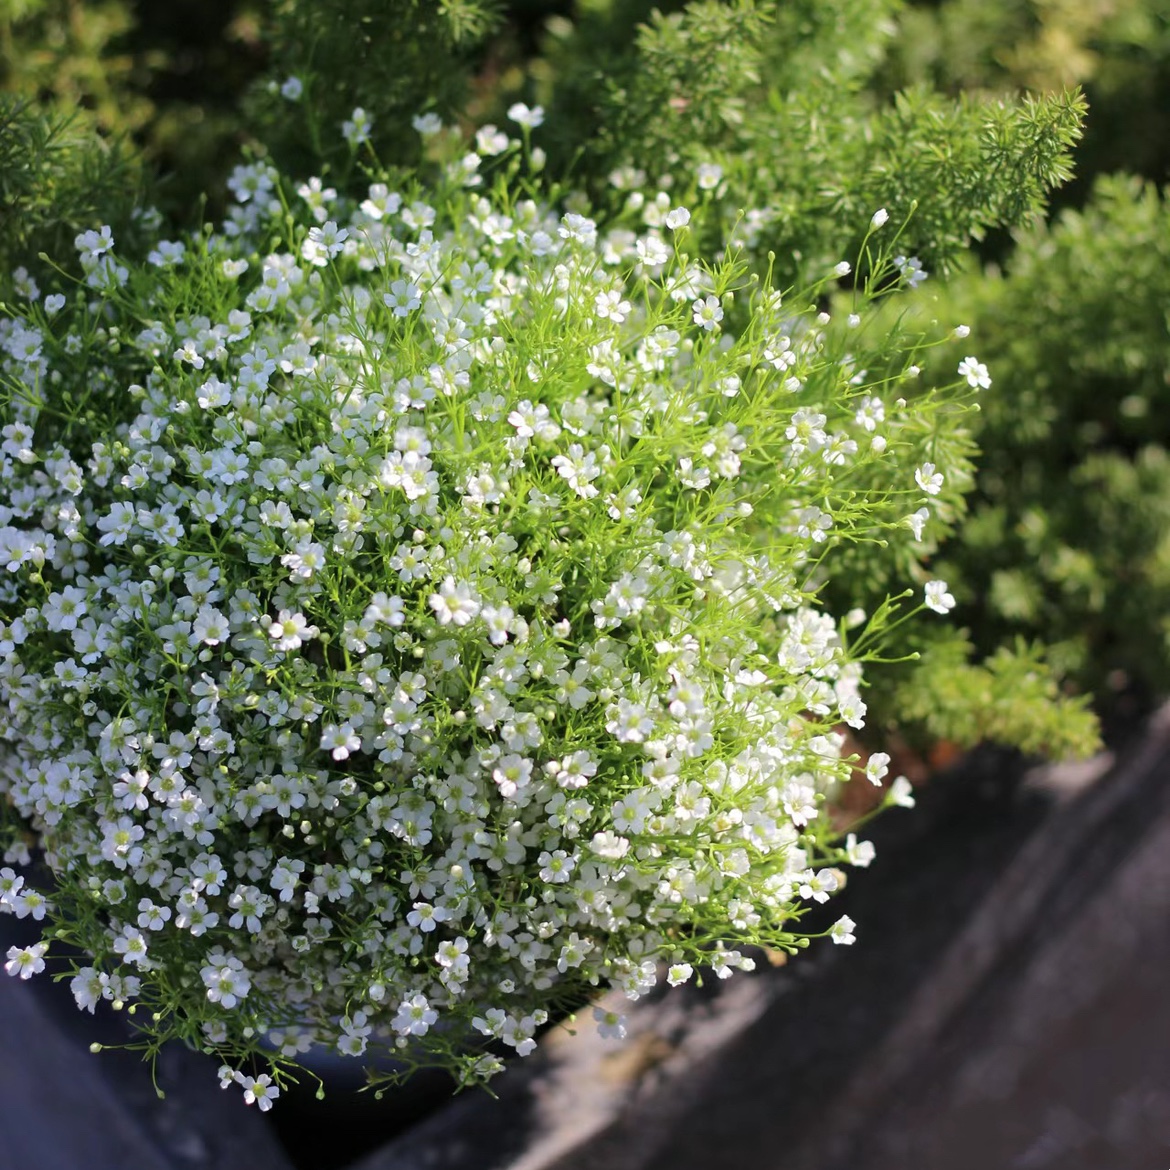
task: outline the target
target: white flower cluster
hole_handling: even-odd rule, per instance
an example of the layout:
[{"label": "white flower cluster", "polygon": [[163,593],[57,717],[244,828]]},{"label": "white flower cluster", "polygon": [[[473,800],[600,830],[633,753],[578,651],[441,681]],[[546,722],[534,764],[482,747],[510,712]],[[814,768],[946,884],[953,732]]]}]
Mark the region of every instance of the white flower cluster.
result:
[{"label": "white flower cluster", "polygon": [[[6,399],[0,440],[0,705],[0,794],[36,832],[60,887],[52,906],[7,869],[0,906],[48,920],[94,957],[72,980],[79,1007],[140,997],[161,1033],[187,1036],[231,1061],[224,1074],[267,1108],[277,1084],[233,1070],[251,1055],[282,1065],[317,1040],[357,1058],[377,1041],[480,1078],[497,1068],[496,1044],[526,1055],[549,1014],[608,984],[640,997],[669,965],[669,982],[752,967],[744,946],[801,947],[796,918],[839,886],[835,864],[873,856],[865,843],[840,846],[821,811],[824,793],[851,773],[836,726],[862,726],[861,672],[833,619],[813,606],[812,574],[834,540],[903,529],[928,423],[883,402],[815,309],[790,313],[729,262],[715,271],[693,264],[661,230],[605,232],[585,216],[459,189],[446,203],[375,184],[356,206],[313,181],[300,187],[300,223],[277,251],[279,177],[258,164],[232,177],[239,204],[221,234],[156,245],[145,265],[117,257],[108,228],[78,238],[85,288],[0,324]],[[21,977],[45,966],[41,943],[9,959]],[[943,478],[924,462],[917,477],[928,494]],[[853,942],[847,918],[829,936]],[[888,492],[858,495],[886,475]]]}]

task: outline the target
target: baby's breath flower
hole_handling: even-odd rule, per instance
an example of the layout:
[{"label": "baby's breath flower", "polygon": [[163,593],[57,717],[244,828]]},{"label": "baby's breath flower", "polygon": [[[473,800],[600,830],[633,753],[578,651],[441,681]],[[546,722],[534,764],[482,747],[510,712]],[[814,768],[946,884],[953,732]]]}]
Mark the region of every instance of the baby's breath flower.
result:
[{"label": "baby's breath flower", "polygon": [[7,952],[7,960],[5,964],[5,970],[8,975],[27,980],[45,969],[44,956],[48,948],[48,943],[39,942],[27,947],[10,946]]},{"label": "baby's breath flower", "polygon": [[955,607],[956,602],[954,596],[948,591],[947,582],[940,580],[933,580],[925,583],[925,605],[932,610],[941,614],[945,614]]},{"label": "baby's breath flower", "polygon": [[372,122],[366,111],[359,107],[354,109],[349,119],[343,122],[341,129],[342,135],[350,146],[355,149],[361,145],[369,141],[372,127]]},{"label": "baby's breath flower", "polygon": [[697,184],[700,190],[714,190],[723,179],[723,169],[718,163],[701,163],[697,168]]},{"label": "baby's breath flower", "polygon": [[958,370],[959,375],[965,379],[970,387],[974,389],[988,389],[992,383],[986,366],[972,357],[966,357],[959,363]]},{"label": "baby's breath flower", "polygon": [[943,473],[937,471],[934,463],[925,461],[915,472],[915,480],[921,490],[930,495],[938,495],[942,488],[944,481]]},{"label": "baby's breath flower", "polygon": [[[947,434],[963,382],[895,403],[887,392],[891,355],[909,350],[869,312],[865,332],[839,318],[818,311],[818,291],[764,289],[732,250],[715,266],[681,256],[669,241],[691,214],[631,168],[611,179],[630,201],[628,221],[598,224],[583,201],[556,208],[527,188],[509,192],[485,160],[518,144],[486,126],[434,184],[379,177],[354,201],[314,177],[291,185],[264,162],[237,166],[228,183],[236,201],[221,230],[146,243],[139,262],[117,250],[108,226],[76,236],[86,296],[25,289],[0,328],[0,374],[13,389],[0,406],[0,639],[0,796],[21,824],[0,871],[0,911],[43,925],[46,941],[8,951],[7,972],[26,979],[44,968],[58,937],[91,957],[64,970],[80,1010],[142,998],[138,1026],[214,1050],[248,1102],[269,1109],[281,1066],[318,1043],[344,1055],[444,1064],[469,1081],[499,1070],[488,1044],[529,1055],[550,1009],[613,987],[635,1000],[656,986],[752,969],[748,947],[798,948],[804,909],[834,895],[842,864],[868,865],[873,847],[834,831],[825,801],[855,771],[839,729],[867,720],[860,656],[879,618],[826,614],[804,583],[831,576],[839,547],[912,547],[931,512],[907,513],[908,482],[940,495]],[[29,887],[24,829],[36,834],[59,891]],[[370,119],[357,109],[342,131],[355,148],[370,139]],[[724,172],[709,161],[694,176],[701,193],[718,189]],[[602,1036],[626,1034],[620,1013],[596,1009]],[[543,115],[517,102],[508,118],[530,130]],[[929,583],[926,605],[954,605],[944,583]],[[876,753],[863,772],[879,785],[890,761]],[[443,131],[435,114],[412,123],[426,137]],[[959,376],[973,386],[986,372],[969,358]],[[852,942],[845,918],[828,935]],[[913,799],[896,781],[887,799]]]},{"label": "baby's breath flower", "polygon": [[604,1039],[623,1039],[627,1036],[626,1018],[622,1014],[595,1006],[593,1013],[599,1035]]},{"label": "baby's breath flower", "polygon": [[857,941],[854,932],[856,924],[849,916],[843,916],[829,929],[829,936],[833,943],[840,945],[852,945]]},{"label": "baby's breath flower", "polygon": [[510,106],[507,113],[508,118],[519,125],[533,130],[544,123],[544,110],[541,106],[530,107],[523,103],[517,102]]}]

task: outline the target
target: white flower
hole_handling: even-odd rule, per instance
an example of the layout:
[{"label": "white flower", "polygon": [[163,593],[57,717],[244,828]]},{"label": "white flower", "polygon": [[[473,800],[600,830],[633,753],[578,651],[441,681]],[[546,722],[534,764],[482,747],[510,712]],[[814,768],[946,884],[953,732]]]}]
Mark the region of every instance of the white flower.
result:
[{"label": "white flower", "polygon": [[672,209],[665,215],[664,220],[665,225],[672,230],[678,230],[688,225],[691,218],[689,210],[683,207],[677,207]]},{"label": "white flower", "polygon": [[911,784],[905,776],[899,776],[894,781],[889,790],[888,800],[894,805],[905,808],[913,808],[916,802]]},{"label": "white flower", "polygon": [[395,317],[404,318],[421,306],[420,289],[414,283],[399,279],[392,282],[390,292],[383,294],[383,301],[392,311]]},{"label": "white flower", "polygon": [[359,107],[354,109],[349,119],[342,123],[342,134],[351,148],[356,148],[369,141],[372,124],[370,117],[363,108]]},{"label": "white flower", "polygon": [[534,129],[540,126],[544,120],[544,110],[541,106],[530,107],[521,102],[517,102],[510,106],[507,112],[507,116],[510,120],[523,127]]},{"label": "white flower", "polygon": [[569,881],[576,863],[574,858],[565,851],[559,849],[552,852],[544,851],[538,856],[538,863],[540,867],[539,874],[541,881],[553,884],[562,884]]},{"label": "white flower", "polygon": [[351,754],[361,748],[361,739],[349,722],[339,724],[326,724],[322,730],[319,746],[324,751],[329,751],[336,762],[348,759]]},{"label": "white flower", "polygon": [[866,777],[873,785],[880,787],[883,779],[887,775],[890,757],[886,752],[875,752],[869,758],[864,769]]},{"label": "white flower", "polygon": [[620,1040],[625,1038],[627,1034],[626,1017],[620,1013],[598,1007],[593,1007],[593,1017],[597,1024],[597,1030],[600,1038]]},{"label": "white flower", "polygon": [[273,640],[276,649],[287,651],[300,649],[308,641],[316,637],[319,633],[318,627],[310,624],[302,613],[292,613],[286,609],[279,610],[278,621],[270,621],[266,630],[268,636]]},{"label": "white flower", "polygon": [[884,208],[880,208],[871,216],[871,228],[875,230],[881,228],[888,221],[889,217],[888,211]]},{"label": "white flower", "polygon": [[829,929],[829,936],[834,944],[843,945],[852,945],[856,940],[854,933],[856,923],[847,916],[843,916]]},{"label": "white flower", "polygon": [[586,452],[581,444],[570,444],[569,453],[552,458],[551,464],[580,497],[587,499],[594,498],[599,494],[593,483],[599,476],[602,470],[597,461],[597,454],[592,451]]},{"label": "white flower", "polygon": [[876,855],[876,850],[873,844],[867,841],[858,842],[855,834],[847,834],[845,849],[848,862],[852,865],[862,868],[867,868],[872,862]]},{"label": "white flower", "polygon": [[926,583],[924,589],[926,607],[940,614],[945,614],[956,606],[956,600],[948,590],[947,582],[940,580],[933,580]]},{"label": "white flower", "polygon": [[207,1000],[230,1010],[250,992],[251,981],[240,960],[233,955],[225,955],[219,948],[215,948],[208,957],[208,962],[201,970],[201,977],[205,986]]},{"label": "white flower", "polygon": [[508,147],[510,143],[508,136],[493,125],[489,124],[483,126],[476,131],[476,143],[478,151],[483,155],[494,156],[503,153]]},{"label": "white flower", "polygon": [[443,127],[441,120],[436,113],[427,113],[419,115],[412,116],[412,128],[422,136],[429,137],[439,133]]},{"label": "white flower", "polygon": [[850,274],[852,270],[851,264],[846,261],[841,261],[833,269],[834,274],[839,277],[844,277]]},{"label": "white flower", "polygon": [[609,829],[595,834],[590,843],[590,849],[599,856],[608,860],[619,861],[628,853],[631,844],[628,838],[620,836]]},{"label": "white flower", "polygon": [[349,235],[349,230],[338,227],[335,221],[329,220],[319,227],[311,227],[301,249],[302,257],[316,266],[324,267],[328,261],[340,254]]},{"label": "white flower", "polygon": [[934,463],[925,461],[915,472],[915,481],[922,490],[930,495],[938,495],[942,488],[944,481],[943,473],[937,471]]},{"label": "white flower", "polygon": [[27,980],[45,969],[44,955],[48,948],[48,943],[39,942],[27,947],[10,946],[7,952],[6,973],[11,976]]},{"label": "white flower", "polygon": [[438,1019],[438,1012],[430,1007],[428,1000],[423,994],[417,992],[402,1001],[391,1025],[398,1034],[404,1036],[423,1036]]},{"label": "white flower", "polygon": [[713,190],[718,186],[723,177],[723,168],[717,163],[702,163],[696,168],[697,184],[700,190]]},{"label": "white flower", "polygon": [[299,100],[303,94],[304,87],[301,79],[295,76],[290,76],[280,85],[280,95],[289,101],[294,102]]},{"label": "white flower", "polygon": [[481,603],[475,590],[466,582],[457,582],[453,577],[449,576],[444,579],[437,593],[430,595],[428,602],[441,625],[453,624],[457,627],[467,626],[481,611]]},{"label": "white flower", "polygon": [[105,997],[106,977],[90,965],[78,969],[77,974],[70,980],[70,988],[79,1009],[94,1014],[97,1004]]},{"label": "white flower", "polygon": [[916,542],[922,542],[925,525],[929,517],[929,509],[922,507],[908,517],[904,521],[911,530]]},{"label": "white flower", "polygon": [[895,256],[894,263],[910,288],[915,288],[925,280],[928,275],[924,269],[918,257]]},{"label": "white flower", "polygon": [[279,1088],[273,1083],[270,1074],[263,1074],[258,1077],[247,1076],[237,1073],[232,1077],[244,1090],[244,1102],[249,1105],[256,1104],[261,1112],[271,1110],[273,1102],[280,1094]]},{"label": "white flower", "polygon": [[713,295],[709,295],[704,299],[695,300],[692,307],[692,318],[695,324],[709,332],[717,329],[719,324],[723,320],[724,314],[718,298]]},{"label": "white flower", "polygon": [[974,357],[968,356],[959,363],[958,370],[959,375],[965,379],[970,387],[974,389],[986,389],[990,387],[991,381],[987,367],[982,363],[977,361]]}]

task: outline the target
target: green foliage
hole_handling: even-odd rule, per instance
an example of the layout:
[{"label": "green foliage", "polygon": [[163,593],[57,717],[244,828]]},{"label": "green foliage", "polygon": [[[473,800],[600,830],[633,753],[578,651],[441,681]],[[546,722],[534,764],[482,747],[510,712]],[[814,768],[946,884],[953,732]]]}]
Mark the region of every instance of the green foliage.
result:
[{"label": "green foliage", "polygon": [[[891,213],[885,241],[939,275],[960,261],[970,241],[994,227],[1024,223],[1042,209],[1050,189],[1065,180],[1084,108],[1077,92],[1020,100],[941,96],[922,85],[887,99],[882,72],[902,8],[891,0],[699,1],[656,10],[642,0],[587,0],[570,20],[552,19],[536,59],[524,59],[526,7],[471,0],[419,0],[389,5],[370,0],[284,0],[268,5],[221,0],[198,52],[218,61],[231,40],[253,46],[247,62],[223,71],[226,120],[208,117],[201,164],[187,169],[205,190],[236,159],[238,142],[259,141],[287,174],[322,174],[345,194],[373,164],[410,169],[422,160],[411,116],[431,109],[450,125],[467,126],[468,109],[502,122],[510,99],[520,96],[546,105],[547,121],[533,136],[547,152],[552,183],[585,190],[605,225],[636,232],[647,225],[654,196],[693,208],[692,232],[700,256],[717,257],[732,240],[760,257],[773,251],[772,279],[817,281],[845,258],[867,279],[874,275],[862,236],[878,206]],[[99,6],[75,27],[68,0],[33,0],[12,27],[33,41],[57,25],[69,28],[56,59],[57,76],[72,75],[60,62],[85,57],[76,99],[96,106],[98,126],[135,132],[154,162],[167,157],[160,126],[184,127],[186,116],[141,78],[174,75],[178,66],[168,20],[143,4]],[[832,579],[820,583],[829,602],[859,597],[870,608],[888,591],[936,575],[929,562],[942,535],[963,519],[975,448],[964,426],[937,434],[928,454],[948,475],[924,542],[910,541],[908,531],[842,548]],[[193,188],[180,177],[168,208],[189,223],[199,207]],[[359,106],[370,122],[369,144],[347,141],[340,128]],[[8,77],[9,85],[44,87],[52,72],[43,63]],[[232,106],[250,84],[244,124]],[[211,110],[206,93],[193,93],[189,109]],[[261,47],[266,57],[266,75],[252,82]],[[834,309],[839,318],[850,311],[847,298]]]},{"label": "green foliage", "polygon": [[[552,36],[547,145],[553,165],[565,167],[600,199],[613,172],[640,172],[656,183],[663,174],[690,184],[700,163],[719,164],[725,183],[711,196],[720,214],[713,238],[726,237],[727,223],[748,211],[742,237],[762,250],[775,250],[783,274],[812,273],[856,252],[860,237],[829,225],[864,224],[877,206],[885,207],[902,230],[901,245],[932,269],[946,270],[989,227],[1018,225],[1043,208],[1048,191],[1070,176],[1069,151],[1078,136],[1085,105],[1076,91],[1017,101],[943,98],[921,87],[881,102],[869,86],[890,37],[893,5],[872,0],[779,4],[743,0],[733,5],[704,0],[667,15],[655,12],[615,63],[609,47],[629,34],[630,7],[592,7],[581,32]],[[602,14],[610,16],[614,27],[604,36]]]},{"label": "green foliage", "polygon": [[[331,0],[306,3],[301,0],[280,0],[273,7],[264,31],[270,54],[268,80],[254,89],[249,112],[278,165],[293,174],[304,174],[346,165],[353,150],[338,131],[356,108],[364,110],[371,122],[370,148],[381,162],[409,165],[419,160],[419,137],[410,124],[412,117],[430,108],[446,120],[459,116],[467,100],[476,47],[498,23],[496,5],[488,0]],[[280,87],[288,77],[299,79],[305,90],[294,101],[282,95]]]},{"label": "green foliage", "polygon": [[994,386],[985,393],[979,439],[984,451],[971,516],[944,551],[942,572],[951,573],[981,648],[1017,632],[1049,642],[1054,665],[1074,673],[1081,685],[1105,692],[1111,672],[1123,671],[1143,686],[1163,690],[1170,684],[1170,253],[1170,209],[1154,187],[1121,177],[1101,180],[1084,212],[1065,212],[1054,226],[1021,236],[1007,275],[970,276],[945,296],[945,316],[969,321],[980,354],[993,370]]},{"label": "green foliage", "polygon": [[204,191],[222,189],[223,180],[247,137],[241,125],[239,94],[264,65],[255,23],[263,0],[170,0],[165,5],[133,0],[0,0],[0,92],[72,111],[82,110],[88,123],[104,137],[137,145],[155,176],[165,179],[156,192],[160,205],[186,226],[198,211]]},{"label": "green foliage", "polygon": [[946,635],[932,639],[918,664],[888,691],[891,713],[901,725],[920,726],[933,740],[949,740],[966,749],[984,741],[1011,744],[1026,752],[1057,758],[1088,756],[1096,749],[1100,736],[1096,718],[1088,708],[1088,698],[1062,695],[1040,648],[1018,640],[1014,647],[1002,646],[980,664],[970,662],[973,646],[962,636]]},{"label": "green foliage", "polygon": [[[1170,4],[1167,0],[945,0],[941,3],[922,1],[907,7],[900,20],[901,34],[894,43],[883,75],[891,90],[923,82],[952,93],[963,89],[1008,92],[1024,89],[1047,91],[1080,84],[1086,88],[1092,113],[1078,157],[1078,173],[1090,177],[1120,169],[1163,181],[1170,177]],[[1075,192],[1082,199],[1087,195],[1089,183],[1084,181]]]},{"label": "green foliage", "polygon": [[87,119],[80,113],[65,114],[42,110],[29,103],[0,95],[0,271],[4,278],[18,261],[35,268],[38,252],[59,253],[70,245],[74,234],[101,219],[119,226],[129,221],[140,185],[139,171],[122,147],[97,137]]}]

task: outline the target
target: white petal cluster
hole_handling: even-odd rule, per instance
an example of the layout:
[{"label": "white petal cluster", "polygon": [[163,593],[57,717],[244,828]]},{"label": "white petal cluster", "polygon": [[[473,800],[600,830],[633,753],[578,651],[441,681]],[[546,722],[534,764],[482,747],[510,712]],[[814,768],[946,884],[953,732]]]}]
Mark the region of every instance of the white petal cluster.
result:
[{"label": "white petal cluster", "polygon": [[[15,387],[0,406],[0,795],[37,834],[70,910],[49,916],[93,957],[73,989],[82,1008],[140,996],[162,1007],[160,1027],[212,1048],[262,1109],[278,1094],[266,1076],[245,1078],[233,1068],[268,1044],[291,1060],[312,1039],[358,1056],[377,1042],[442,1061],[475,1079],[499,1065],[467,1038],[528,1053],[551,1007],[614,984],[636,999],[656,984],[660,962],[683,983],[698,966],[723,976],[752,964],[739,947],[797,947],[796,915],[837,888],[830,866],[845,857],[820,812],[824,794],[853,770],[842,757],[841,721],[860,726],[860,675],[836,624],[815,606],[808,573],[836,540],[903,526],[909,475],[921,452],[891,463],[907,411],[891,416],[826,329],[824,315],[790,313],[731,262],[714,272],[670,252],[657,229],[604,231],[584,215],[462,190],[443,206],[375,184],[359,206],[311,180],[291,229],[275,196],[280,178],[261,165],[237,169],[237,205],[220,233],[158,247],[142,265],[116,255],[110,230],[79,237],[87,288],[0,326],[4,384]],[[44,899],[8,870],[0,906],[44,918]],[[8,970],[25,978],[43,965],[43,948],[9,955]],[[926,463],[919,487],[937,492],[942,476]],[[197,273],[201,312],[181,283]]]}]

